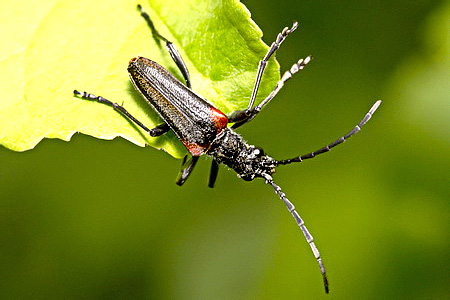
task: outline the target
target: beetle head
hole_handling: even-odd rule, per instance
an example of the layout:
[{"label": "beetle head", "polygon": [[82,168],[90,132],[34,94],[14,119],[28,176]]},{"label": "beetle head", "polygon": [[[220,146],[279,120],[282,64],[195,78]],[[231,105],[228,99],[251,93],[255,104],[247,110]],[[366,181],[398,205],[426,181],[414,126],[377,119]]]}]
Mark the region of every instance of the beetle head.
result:
[{"label": "beetle head", "polygon": [[240,167],[237,171],[239,177],[247,181],[250,181],[258,177],[264,177],[268,174],[270,176],[275,173],[275,168],[277,165],[277,161],[271,157],[265,154],[263,149],[252,146],[244,154],[244,160]]}]

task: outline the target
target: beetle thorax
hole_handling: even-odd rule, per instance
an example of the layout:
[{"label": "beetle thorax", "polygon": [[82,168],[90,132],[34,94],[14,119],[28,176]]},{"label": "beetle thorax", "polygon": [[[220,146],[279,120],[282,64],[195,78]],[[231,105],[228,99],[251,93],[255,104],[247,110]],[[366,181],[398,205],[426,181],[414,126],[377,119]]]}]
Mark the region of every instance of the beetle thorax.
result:
[{"label": "beetle thorax", "polygon": [[219,163],[224,164],[233,169],[239,174],[237,175],[245,180],[252,180],[257,177],[263,177],[263,174],[271,175],[275,172],[276,162],[272,157],[265,155],[263,150],[247,143],[241,136],[230,129],[226,128],[218,135],[212,143],[210,148],[207,154],[211,156]]}]

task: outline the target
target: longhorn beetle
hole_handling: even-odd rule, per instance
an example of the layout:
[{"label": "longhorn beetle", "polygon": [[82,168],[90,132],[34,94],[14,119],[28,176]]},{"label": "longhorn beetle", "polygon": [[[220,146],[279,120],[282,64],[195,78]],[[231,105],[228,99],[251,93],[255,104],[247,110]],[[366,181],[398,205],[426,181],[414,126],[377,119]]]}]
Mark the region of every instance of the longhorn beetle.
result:
[{"label": "longhorn beetle", "polygon": [[[182,83],[169,72],[157,63],[144,57],[136,57],[131,59],[128,66],[129,75],[132,83],[150,105],[157,111],[165,122],[151,130],[134,117],[123,107],[100,96],[96,96],[90,93],[74,90],[74,94],[84,99],[97,101],[112,107],[154,137],[160,136],[172,130],[188,150],[190,155],[186,155],[176,181],[178,185],[182,186],[193,170],[200,156],[205,154],[213,158],[208,186],[213,188],[217,177],[219,164],[224,164],[233,169],[237,172],[237,176],[247,181],[257,178],[263,178],[267,184],[271,185],[294,218],[309,244],[321,270],[326,293],[329,292],[326,270],[312,236],[295,208],[272,178],[277,166],[305,160],[326,152],[345,141],[350,137],[360,131],[361,127],[367,123],[380,104],[380,99],[375,103],[361,121],[350,132],[328,145],[316,151],[290,159],[277,160],[265,154],[263,150],[247,143],[234,130],[254,119],[261,110],[265,106],[274,98],[284,85],[286,81],[310,62],[311,56],[301,59],[285,72],[271,93],[258,105],[253,106],[266,65],[270,57],[275,53],[287,36],[293,32],[299,25],[296,21],[291,28],[284,28],[271,45],[268,51],[259,64],[252,94],[247,109],[236,111],[227,116],[208,101],[192,91],[189,72],[181,56],[173,43],[160,34],[156,29],[148,14],[138,4],[138,9],[150,28],[155,39],[166,43],[167,50],[183,75],[186,85]],[[229,129],[228,123],[235,123]]]}]

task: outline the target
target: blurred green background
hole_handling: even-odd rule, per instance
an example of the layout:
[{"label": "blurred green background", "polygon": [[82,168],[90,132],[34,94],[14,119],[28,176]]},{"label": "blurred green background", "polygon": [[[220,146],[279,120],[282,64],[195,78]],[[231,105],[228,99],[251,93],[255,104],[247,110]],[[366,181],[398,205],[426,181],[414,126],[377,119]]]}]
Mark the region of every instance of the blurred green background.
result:
[{"label": "blurred green background", "polygon": [[259,180],[249,183],[236,178],[235,173],[221,168],[215,190],[206,187],[210,159],[202,159],[188,182],[181,189],[173,183],[181,162],[160,151],[150,148],[140,148],[122,139],[107,142],[78,134],[68,143],[58,140],[44,140],[32,151],[16,153],[0,147],[0,299],[7,299],[426,299],[449,299],[449,229],[448,225],[450,120],[449,116],[449,4],[441,1],[273,1],[249,0],[244,2],[263,31],[265,43],[270,44],[281,29],[298,19],[300,29],[284,43],[277,56],[283,71],[299,58],[311,54],[316,58],[302,73],[291,80],[277,98],[253,122],[239,130],[248,141],[262,147],[275,158],[288,158],[315,150],[350,130],[378,98],[383,100],[382,106],[362,132],[328,154],[303,163],[280,168],[274,177],[305,220],[322,254],[329,275],[331,294],[325,296],[318,266],[297,226],[271,188]]}]

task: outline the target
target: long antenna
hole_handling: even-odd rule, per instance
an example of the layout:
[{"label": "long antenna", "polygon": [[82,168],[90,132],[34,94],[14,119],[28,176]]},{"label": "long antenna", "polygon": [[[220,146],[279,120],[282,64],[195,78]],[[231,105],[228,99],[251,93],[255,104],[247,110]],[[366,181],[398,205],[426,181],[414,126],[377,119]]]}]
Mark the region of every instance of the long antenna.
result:
[{"label": "long antenna", "polygon": [[277,162],[277,165],[284,165],[289,164],[295,162],[302,162],[303,160],[312,158],[320,154],[330,151],[334,147],[344,142],[349,138],[360,131],[361,129],[370,119],[381,103],[381,99],[375,102],[375,103],[360,122],[359,124],[354,127],[351,131],[344,136],[338,139],[332,143],[320,149],[310,153],[296,157],[291,159],[281,160]]},{"label": "long antenna", "polygon": [[283,193],[280,187],[275,183],[270,175],[263,174],[263,178],[265,178],[266,182],[272,186],[279,197],[285,204],[288,210],[293,216],[304,235],[311,248],[314,255],[320,267],[323,278],[325,290],[326,293],[330,293],[329,292],[328,280],[326,274],[326,270],[324,266],[321,258],[320,253],[313,241],[313,238],[304,224],[304,222],[296,210],[294,205],[286,198],[285,193]]}]

